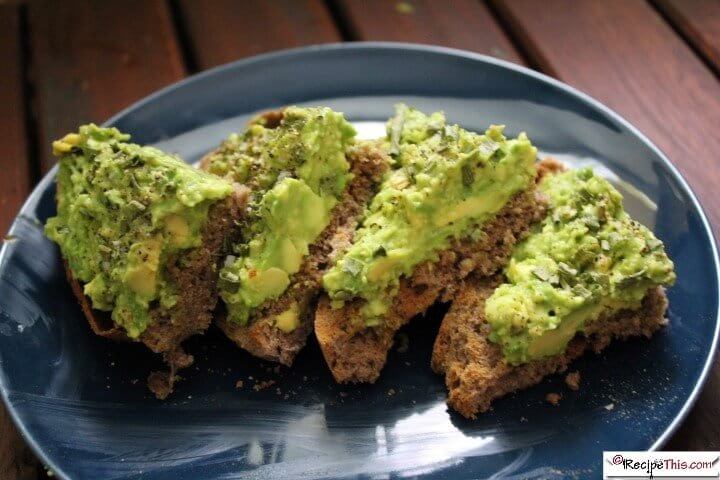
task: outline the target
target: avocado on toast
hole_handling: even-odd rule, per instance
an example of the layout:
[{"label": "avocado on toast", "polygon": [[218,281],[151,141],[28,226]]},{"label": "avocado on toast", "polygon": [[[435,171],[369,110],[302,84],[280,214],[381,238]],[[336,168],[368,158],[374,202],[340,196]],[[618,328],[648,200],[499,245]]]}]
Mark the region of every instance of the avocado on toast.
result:
[{"label": "avocado on toast", "polygon": [[201,169],[247,186],[251,192],[249,213],[242,223],[242,234],[227,257],[220,273],[220,293],[223,303],[215,323],[239,346],[258,357],[290,366],[304,345],[312,328],[315,301],[321,289],[322,274],[335,256],[350,244],[360,216],[388,167],[389,159],[376,142],[359,142],[354,139],[355,131],[342,114],[327,108],[288,107],[283,110],[265,113],[254,119],[243,133],[230,136],[221,146],[203,159]]},{"label": "avocado on toast", "polygon": [[631,219],[623,209],[621,195],[608,182],[587,169],[565,171],[555,162],[542,162],[539,190],[548,200],[548,213],[515,248],[503,275],[487,278],[471,277],[459,292],[441,325],[433,350],[432,368],[444,375],[449,392],[448,403],[465,417],[472,418],[488,409],[494,399],[538,383],[544,376],[565,370],[570,362],[588,350],[601,351],[614,339],[651,335],[665,324],[666,299],[663,286],[671,285],[675,279],[672,261],[667,257],[662,244],[648,229]]},{"label": "avocado on toast", "polygon": [[129,143],[130,137],[114,128],[100,128],[91,123],[53,143],[53,153],[59,157],[57,184],[57,216],[48,219],[45,229],[47,236],[60,246],[68,279],[93,331],[98,335],[116,340],[140,341],[153,351],[162,355],[171,371],[152,373],[148,381],[149,388],[160,398],[166,397],[172,390],[176,370],[190,365],[194,359],[183,351],[181,344],[187,337],[204,332],[210,323],[217,300],[216,288],[218,267],[225,250],[237,231],[236,222],[244,215],[247,193],[245,189],[189,166],[180,159],[156,149]]},{"label": "avocado on toast", "polygon": [[431,115],[400,105],[388,124],[385,146],[393,158],[393,165],[365,213],[352,243],[323,277],[324,287],[328,295],[320,299],[315,319],[315,333],[328,366],[337,382],[375,382],[384,365],[396,331],[413,317],[425,311],[438,299],[446,301],[452,298],[466,276],[473,272],[490,276],[503,266],[516,242],[544,208],[535,193],[535,149],[524,134],[515,139],[506,139],[500,126],[492,126],[482,135],[448,124],[440,111]]}]

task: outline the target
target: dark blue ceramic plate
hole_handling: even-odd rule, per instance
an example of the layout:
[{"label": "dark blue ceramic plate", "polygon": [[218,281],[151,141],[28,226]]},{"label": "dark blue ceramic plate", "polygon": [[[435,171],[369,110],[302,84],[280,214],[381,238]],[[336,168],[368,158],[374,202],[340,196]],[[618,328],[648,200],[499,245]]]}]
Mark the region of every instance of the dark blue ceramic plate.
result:
[{"label": "dark blue ceramic plate", "polygon": [[[350,44],[301,49],[256,57],[200,74],[143,100],[108,122],[133,135],[136,142],[158,144],[193,161],[241,124],[254,111],[295,103],[325,104],[341,110],[365,129],[390,116],[394,102],[403,101],[426,110],[444,109],[450,120],[479,131],[491,122],[506,124],[510,135],[525,130],[540,148],[575,163],[594,163],[625,192],[629,210],[657,232],[677,266],[678,282],[670,291],[670,326],[652,338],[615,344],[600,356],[590,355],[575,363],[583,375],[580,392],[568,391],[559,375],[495,403],[494,410],[471,422],[446,409],[443,380],[429,369],[430,349],[444,309],[440,305],[403,331],[409,340],[406,350],[392,352],[382,376],[375,386],[335,386],[312,340],[294,367],[277,371],[238,350],[215,331],[188,344],[197,361],[169,401],[161,402],[149,396],[143,381],[157,360],[140,346],[114,344],[92,335],[64,277],[57,248],[42,235],[42,223],[55,212],[53,170],[36,188],[11,228],[16,240],[6,243],[0,256],[0,388],[10,411],[31,445],[60,478],[93,479],[380,478],[415,476],[427,478],[587,478],[600,475],[602,450],[654,449],[662,445],[690,408],[707,373],[718,335],[718,257],[708,223],[689,187],[662,153],[634,128],[599,103],[558,82],[514,65],[470,53],[438,48],[391,44]],[[553,407],[542,400],[547,392],[563,392],[561,405]],[[255,392],[254,383],[274,379],[274,386]]]}]

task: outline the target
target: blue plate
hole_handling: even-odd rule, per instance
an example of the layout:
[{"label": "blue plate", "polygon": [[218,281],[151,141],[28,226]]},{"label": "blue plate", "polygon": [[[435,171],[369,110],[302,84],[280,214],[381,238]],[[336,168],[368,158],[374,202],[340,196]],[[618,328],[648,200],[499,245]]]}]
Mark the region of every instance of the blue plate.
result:
[{"label": "blue plate", "polygon": [[[670,291],[669,327],[652,338],[616,343],[601,355],[589,355],[574,364],[583,376],[579,392],[568,391],[559,375],[495,403],[492,411],[471,422],[446,409],[443,380],[429,369],[431,346],[445,307],[438,306],[404,330],[408,349],[394,350],[376,385],[335,386],[313,340],[297,359],[295,368],[276,370],[236,349],[215,330],[187,344],[197,361],[169,401],[161,402],[149,396],[143,381],[157,360],[140,345],[115,344],[92,335],[65,279],[57,248],[43,236],[42,225],[54,212],[54,169],[42,180],[23,207],[0,254],[0,387],[9,411],[35,451],[61,479],[98,479],[375,478],[415,476],[427,478],[587,478],[600,475],[602,450],[659,449],[687,413],[705,379],[718,336],[718,258],[709,224],[690,188],[665,156],[632,126],[599,103],[561,83],[521,67],[471,53],[434,47],[358,43],[307,48],[255,57],[203,73],[154,94],[108,121],[143,143],[156,143],[193,161],[235,129],[254,111],[295,103],[325,104],[343,111],[363,128],[391,116],[393,103],[401,100],[426,110],[444,109],[450,120],[477,131],[491,123],[504,123],[510,135],[525,130],[540,148],[575,163],[592,163],[624,190],[630,211],[655,230],[677,265],[678,282]],[[563,400],[556,408],[543,401],[547,392],[563,392]],[[255,382],[275,380],[275,385],[255,392]]]}]

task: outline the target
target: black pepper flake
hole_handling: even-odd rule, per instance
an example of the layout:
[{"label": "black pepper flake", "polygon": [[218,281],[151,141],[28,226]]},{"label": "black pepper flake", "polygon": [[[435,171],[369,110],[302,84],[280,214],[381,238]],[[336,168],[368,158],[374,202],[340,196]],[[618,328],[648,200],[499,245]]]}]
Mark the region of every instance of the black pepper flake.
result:
[{"label": "black pepper flake", "polygon": [[475,179],[474,172],[471,165],[463,165],[461,172],[462,174],[462,181],[464,186],[468,187],[472,185]]}]

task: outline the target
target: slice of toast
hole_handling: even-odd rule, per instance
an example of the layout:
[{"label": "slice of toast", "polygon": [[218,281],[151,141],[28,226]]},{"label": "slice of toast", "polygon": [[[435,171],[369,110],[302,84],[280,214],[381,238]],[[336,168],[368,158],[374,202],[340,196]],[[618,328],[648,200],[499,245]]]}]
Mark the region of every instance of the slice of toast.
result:
[{"label": "slice of toast", "polygon": [[315,333],[328,366],[337,382],[374,382],[378,377],[384,365],[396,331],[415,316],[425,311],[437,300],[446,301],[450,300],[462,284],[463,279],[472,272],[478,272],[482,275],[493,275],[507,260],[517,240],[522,237],[532,223],[541,217],[544,211],[544,203],[533,187],[515,195],[483,228],[484,233],[479,241],[465,240],[454,242],[450,248],[440,253],[438,262],[425,262],[414,269],[412,276],[401,280],[398,293],[391,308],[382,325],[375,327],[365,327],[360,313],[361,301],[348,302],[342,309],[332,309],[328,297],[321,298],[315,317]]},{"label": "slice of toast", "polygon": [[[152,308],[150,312],[152,322],[138,339],[154,352],[162,355],[169,368],[168,372],[152,372],[148,379],[148,386],[158,398],[165,399],[172,391],[177,369],[188,367],[194,360],[182,350],[181,343],[190,336],[204,332],[210,324],[217,301],[216,283],[218,270],[228,244],[233,240],[237,233],[235,221],[243,216],[249,192],[243,187],[237,186],[232,194],[209,207],[207,220],[201,232],[201,245],[168,259],[166,265],[169,281],[176,285],[180,294],[176,303],[171,309],[164,309],[158,306]],[[118,341],[130,340],[123,329],[113,323],[108,312],[94,310],[79,281],[74,278],[68,264],[64,262],[67,277],[94,334]]]},{"label": "slice of toast", "polygon": [[507,394],[539,383],[545,376],[565,370],[571,362],[589,350],[600,352],[614,339],[623,339],[635,336],[649,337],[668,322],[665,318],[667,302],[663,287],[649,289],[638,310],[624,310],[603,316],[587,325],[584,334],[579,333],[570,342],[564,353],[512,367],[505,362],[501,346],[489,340],[490,326],[485,317],[485,301],[502,281],[502,277],[484,278],[474,276],[467,281],[454,300],[451,308],[443,320],[435,343],[432,358],[432,367],[437,373],[444,374],[447,387],[449,391],[448,404],[467,418],[473,418],[490,408],[492,401]]},{"label": "slice of toast", "polygon": [[[322,275],[334,258],[350,244],[359,219],[366,205],[374,194],[389,164],[388,156],[379,146],[371,142],[363,142],[350,149],[348,156],[353,177],[340,200],[331,212],[331,221],[311,246],[298,272],[292,276],[290,285],[279,298],[267,301],[253,313],[247,325],[242,325],[227,320],[224,307],[220,307],[215,322],[238,346],[258,357],[290,366],[296,355],[304,346],[308,336],[313,329],[315,301],[322,287]],[[276,328],[274,320],[275,316],[287,310],[293,303],[297,304],[300,322],[298,327],[289,332]],[[263,116],[271,120],[275,118],[270,111]]]}]

